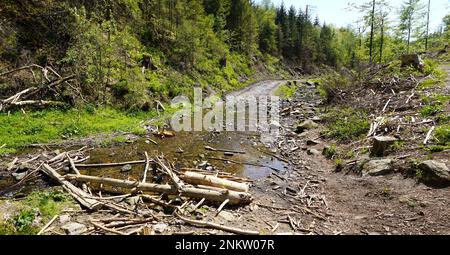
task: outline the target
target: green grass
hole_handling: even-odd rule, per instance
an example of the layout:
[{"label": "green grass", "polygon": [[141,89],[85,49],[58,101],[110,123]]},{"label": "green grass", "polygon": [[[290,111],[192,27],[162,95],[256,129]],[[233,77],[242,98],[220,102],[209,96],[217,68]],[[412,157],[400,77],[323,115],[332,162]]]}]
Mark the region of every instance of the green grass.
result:
[{"label": "green grass", "polygon": [[82,110],[76,109],[71,109],[66,111],[56,110],[48,110],[32,112],[25,114],[21,112],[16,112],[9,115],[4,113],[0,114],[0,146],[7,144],[0,150],[0,154],[11,153],[24,146],[35,143],[46,143],[59,140],[98,134],[103,133],[111,133],[121,131],[142,134],[146,131],[141,127],[140,122],[155,116],[155,112],[145,112],[127,113],[109,108],[92,109],[87,108]]},{"label": "green grass", "polygon": [[323,133],[326,137],[335,139],[342,142],[348,142],[359,138],[366,134],[369,130],[370,126],[367,116],[365,112],[356,110],[351,108],[344,108],[342,109],[335,109],[328,112],[325,116],[326,125],[325,129]]},{"label": "green grass", "polygon": [[[18,210],[15,215],[4,221],[0,221],[0,235],[32,235],[37,234],[41,227],[51,220],[55,215],[59,215],[64,210],[76,207],[75,203],[68,193],[64,193],[57,188],[36,192],[31,194],[23,200],[13,202],[17,204]],[[35,221],[39,216],[39,222]]]},{"label": "green grass", "polygon": [[447,125],[442,125],[437,127],[435,133],[435,138],[438,142],[439,145],[448,146],[450,146],[450,124],[445,124]]},{"label": "green grass", "polygon": [[294,84],[285,84],[281,86],[280,86],[275,93],[275,95],[280,97],[282,98],[289,99],[294,97],[297,90],[298,89],[296,85]]}]

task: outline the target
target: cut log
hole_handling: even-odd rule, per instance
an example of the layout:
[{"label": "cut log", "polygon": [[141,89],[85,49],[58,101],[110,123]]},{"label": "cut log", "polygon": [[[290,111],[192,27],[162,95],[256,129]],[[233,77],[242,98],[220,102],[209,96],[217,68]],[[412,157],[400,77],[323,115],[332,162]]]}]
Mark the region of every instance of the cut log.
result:
[{"label": "cut log", "polygon": [[183,173],[181,177],[185,182],[196,185],[204,185],[222,188],[242,192],[248,192],[249,190],[249,185],[244,183],[241,183],[220,178],[187,171]]},{"label": "cut log", "polygon": [[179,193],[176,186],[172,185],[162,185],[146,183],[102,177],[98,177],[83,175],[66,175],[65,178],[71,180],[86,182],[96,183],[118,187],[150,192],[162,193],[170,195],[181,195],[186,197],[203,199],[204,198],[210,201],[219,202],[223,202],[228,199],[230,200],[229,204],[242,205],[251,203],[253,199],[251,194],[247,193],[232,191],[223,189],[217,190],[207,190],[185,186],[181,193]]},{"label": "cut log", "polygon": [[59,184],[69,193],[81,204],[87,208],[91,210],[96,210],[103,206],[102,205],[98,200],[92,199],[90,195],[80,189],[65,179],[51,167],[47,164],[43,164],[43,168],[40,168],[42,172]]}]

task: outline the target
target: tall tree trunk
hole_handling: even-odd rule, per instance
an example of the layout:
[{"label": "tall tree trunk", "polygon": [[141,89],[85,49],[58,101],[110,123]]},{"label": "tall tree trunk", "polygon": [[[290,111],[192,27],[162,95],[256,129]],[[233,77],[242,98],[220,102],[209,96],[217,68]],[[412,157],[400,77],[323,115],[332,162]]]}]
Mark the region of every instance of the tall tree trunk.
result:
[{"label": "tall tree trunk", "polygon": [[383,13],[381,13],[381,30],[380,47],[380,57],[379,62],[382,63],[383,55],[384,38],[384,24],[385,20],[383,19],[385,19],[383,15]]},{"label": "tall tree trunk", "polygon": [[430,18],[430,14],[431,0],[429,0],[428,3],[427,21],[426,33],[425,44],[425,49],[426,51],[428,50],[428,46],[429,30]]},{"label": "tall tree trunk", "polygon": [[374,32],[375,14],[375,10],[376,0],[373,0],[372,12],[371,19],[371,27],[370,44],[370,64],[374,63],[373,62],[373,42]]}]

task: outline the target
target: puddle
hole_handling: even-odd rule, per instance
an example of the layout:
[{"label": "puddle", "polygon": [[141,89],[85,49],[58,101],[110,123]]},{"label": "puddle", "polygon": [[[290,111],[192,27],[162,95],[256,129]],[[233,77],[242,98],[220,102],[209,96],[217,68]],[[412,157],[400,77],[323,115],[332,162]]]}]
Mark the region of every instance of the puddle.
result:
[{"label": "puddle", "polygon": [[[206,133],[198,132],[178,132],[175,137],[160,139],[152,137],[158,144],[147,143],[145,138],[140,139],[128,144],[123,144],[118,146],[105,148],[99,148],[92,150],[89,154],[91,158],[86,163],[124,162],[144,159],[144,151],[148,152],[150,157],[163,154],[167,160],[174,163],[176,168],[194,168],[206,160],[215,170],[236,174],[236,176],[245,177],[255,180],[263,178],[269,175],[274,171],[273,168],[283,171],[285,170],[285,164],[277,159],[260,151],[266,149],[255,143],[259,139],[259,135],[255,133],[241,132],[223,132],[219,133],[211,132]],[[133,165],[131,171],[125,173],[121,173],[121,167],[112,167],[80,169],[81,172],[90,175],[118,178],[133,179],[140,179],[144,170],[144,165]],[[239,154],[237,153],[232,156],[226,156],[224,152],[212,151],[205,150],[205,146],[220,149],[235,151],[242,151],[246,154]],[[210,159],[212,158],[218,158],[232,161],[256,164],[262,167],[244,164],[238,164],[221,160]]]}]

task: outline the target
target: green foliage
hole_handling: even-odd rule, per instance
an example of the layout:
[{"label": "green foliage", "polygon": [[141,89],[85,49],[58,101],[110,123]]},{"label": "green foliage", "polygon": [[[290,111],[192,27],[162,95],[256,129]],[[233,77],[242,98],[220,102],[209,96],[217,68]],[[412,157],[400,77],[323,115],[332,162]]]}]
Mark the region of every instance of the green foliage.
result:
[{"label": "green foliage", "polygon": [[344,89],[350,86],[351,82],[350,78],[344,75],[334,72],[331,73],[326,75],[322,77],[320,84],[317,89],[321,96],[327,100],[329,102],[330,102],[335,98],[336,92],[336,91]]},{"label": "green foliage", "polygon": [[439,145],[450,146],[450,124],[444,124],[446,125],[442,125],[436,128],[435,134],[434,136],[437,141]]},{"label": "green foliage", "polygon": [[323,151],[323,155],[327,157],[329,159],[333,158],[337,153],[337,146],[334,144],[331,145],[326,147],[325,147]]},{"label": "green foliage", "polygon": [[326,114],[325,118],[326,122],[326,127],[323,133],[327,137],[336,139],[342,142],[348,142],[355,139],[359,138],[364,135],[369,131],[370,125],[365,112],[360,111],[350,108],[345,109],[332,110]]},{"label": "green foliage", "polygon": [[440,105],[430,105],[428,106],[424,106],[420,111],[422,117],[426,117],[433,116],[442,111],[442,106]]},{"label": "green foliage", "polygon": [[275,93],[275,95],[284,98],[289,99],[294,97],[296,92],[298,88],[295,84],[285,84],[281,86],[280,86]]},{"label": "green foliage", "polygon": [[39,192],[35,192],[29,195],[26,201],[28,206],[39,209],[41,216],[47,220],[51,219],[54,216],[58,214],[63,210],[73,206],[73,201],[70,195],[54,189],[46,190]]}]

